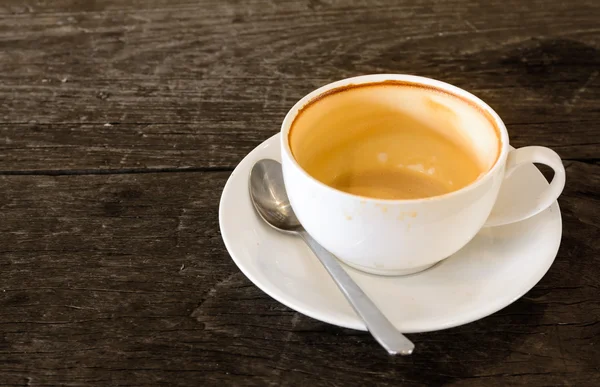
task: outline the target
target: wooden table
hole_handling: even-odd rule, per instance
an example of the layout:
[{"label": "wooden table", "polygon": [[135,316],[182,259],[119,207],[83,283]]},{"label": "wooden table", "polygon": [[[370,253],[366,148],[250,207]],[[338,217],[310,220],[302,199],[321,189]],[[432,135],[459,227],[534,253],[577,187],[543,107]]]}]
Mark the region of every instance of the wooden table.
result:
[{"label": "wooden table", "polygon": [[[300,386],[422,385],[499,386],[600,386],[600,2],[595,0],[549,1],[342,1],[324,0],[290,1],[253,0],[242,2],[175,0],[3,0],[0,9],[0,386],[180,386],[279,385]],[[497,110],[507,124],[514,147],[534,144],[552,147],[563,156],[568,182],[560,201],[565,230],[556,262],[539,284],[520,300],[490,317],[452,330],[410,336],[419,347],[409,358],[389,358],[368,334],[334,327],[298,314],[268,297],[243,276],[229,257],[220,237],[217,214],[221,190],[234,167],[251,149],[278,131],[286,111],[302,96],[324,83],[354,75],[385,72],[418,74],[444,80],[475,93]]]}]

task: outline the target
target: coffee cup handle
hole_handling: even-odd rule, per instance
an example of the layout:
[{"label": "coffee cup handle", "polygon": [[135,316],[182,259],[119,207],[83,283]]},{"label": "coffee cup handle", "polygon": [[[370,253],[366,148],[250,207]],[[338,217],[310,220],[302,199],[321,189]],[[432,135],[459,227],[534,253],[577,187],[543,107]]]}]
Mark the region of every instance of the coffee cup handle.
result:
[{"label": "coffee cup handle", "polygon": [[541,212],[553,204],[562,192],[565,185],[566,177],[565,170],[560,157],[557,153],[548,148],[539,146],[529,146],[517,149],[513,149],[509,152],[506,163],[504,179],[508,178],[514,171],[524,164],[537,163],[543,164],[548,166],[554,170],[554,176],[549,186],[537,196],[532,206],[507,213],[493,209],[491,214],[483,227],[498,226],[513,223],[527,219]]}]

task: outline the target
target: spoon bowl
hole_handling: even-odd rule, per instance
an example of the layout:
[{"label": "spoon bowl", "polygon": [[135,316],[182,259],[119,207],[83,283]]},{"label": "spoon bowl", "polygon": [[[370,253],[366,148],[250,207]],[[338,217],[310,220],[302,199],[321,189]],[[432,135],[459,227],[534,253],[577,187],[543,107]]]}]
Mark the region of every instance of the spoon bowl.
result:
[{"label": "spoon bowl", "polygon": [[250,197],[255,209],[261,217],[267,224],[276,229],[283,232],[292,232],[297,233],[303,229],[292,208],[284,185],[281,164],[271,159],[262,159],[253,166],[249,181],[250,187]]}]

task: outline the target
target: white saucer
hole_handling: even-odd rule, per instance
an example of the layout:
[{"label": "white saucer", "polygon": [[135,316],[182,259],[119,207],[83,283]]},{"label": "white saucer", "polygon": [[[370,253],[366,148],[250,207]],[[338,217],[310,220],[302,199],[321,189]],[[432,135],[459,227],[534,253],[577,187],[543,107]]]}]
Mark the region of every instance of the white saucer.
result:
[{"label": "white saucer", "polygon": [[[534,286],[548,270],[556,256],[562,233],[561,215],[558,204],[554,203],[551,207],[534,217],[512,225],[483,229],[469,244],[456,254],[424,272],[402,277],[384,277],[367,274],[345,266],[351,276],[399,330],[406,333],[433,331],[465,324],[489,315],[514,302]],[[227,249],[236,264],[253,283],[276,300],[297,311],[318,320],[344,327],[361,330],[366,329],[362,321],[354,312],[320,263],[299,238],[277,232],[262,222],[254,212],[248,194],[248,176],[253,164],[261,158],[280,160],[279,135],[275,135],[253,150],[237,167],[227,182],[221,198],[219,216],[221,232]],[[500,194],[499,205],[513,207],[506,194],[520,187],[519,202],[524,203],[546,187],[548,183],[534,165],[518,169],[505,184],[508,188]]]}]

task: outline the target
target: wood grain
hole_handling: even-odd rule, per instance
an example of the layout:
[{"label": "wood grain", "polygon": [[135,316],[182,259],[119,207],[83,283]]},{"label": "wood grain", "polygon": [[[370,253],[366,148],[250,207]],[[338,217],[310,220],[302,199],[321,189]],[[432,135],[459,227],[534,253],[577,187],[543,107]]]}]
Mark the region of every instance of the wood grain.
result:
[{"label": "wood grain", "polygon": [[222,246],[217,223],[219,191],[228,177],[228,172],[59,176],[2,176],[0,240],[2,251],[0,327],[2,331],[0,380],[8,381],[8,385],[38,385],[71,383],[75,385],[125,385],[164,384],[186,386],[222,383],[296,385],[310,381],[325,385],[357,385],[367,381],[384,385],[457,383],[461,385],[590,385],[600,381],[597,338],[600,333],[599,265],[600,247],[598,236],[600,167],[573,161],[567,167],[572,180],[561,200],[565,227],[563,242],[556,262],[541,282],[521,300],[490,317],[457,329],[411,336],[420,348],[412,358],[388,358],[368,334],[333,327],[293,312],[262,293],[239,272]]},{"label": "wood grain", "polygon": [[[600,57],[599,2],[592,0],[554,1],[349,1],[315,0],[304,1],[78,0],[33,1],[5,0],[0,3],[0,386],[363,386],[600,386],[600,109]],[[299,98],[320,85],[349,76],[387,72],[417,74],[444,80],[475,93],[496,109],[506,123],[514,146],[550,145],[562,155],[567,171],[567,186],[559,201],[563,217],[563,237],[557,259],[541,282],[520,300],[488,318],[455,329],[411,336],[419,348],[413,357],[388,358],[368,334],[327,325],[290,310],[265,295],[240,273],[223,246],[217,220],[219,195],[232,169],[254,147],[276,132],[286,112]]]},{"label": "wood grain", "polygon": [[[457,0],[449,2],[382,4],[314,1],[304,2],[255,1],[238,4],[219,2],[87,2],[63,1],[24,6],[18,1],[7,1],[0,16],[0,171],[25,171],[53,169],[234,167],[243,154],[277,131],[286,112],[299,98],[318,86],[345,77],[368,73],[411,73],[441,79],[471,91],[489,103],[504,118],[516,146],[535,144],[553,146],[567,159],[597,159],[600,134],[597,101],[600,96],[600,41],[597,24],[600,7],[595,1],[578,1],[577,7],[555,1],[525,4],[486,1],[484,6]],[[504,18],[497,13],[513,8]]]}]

